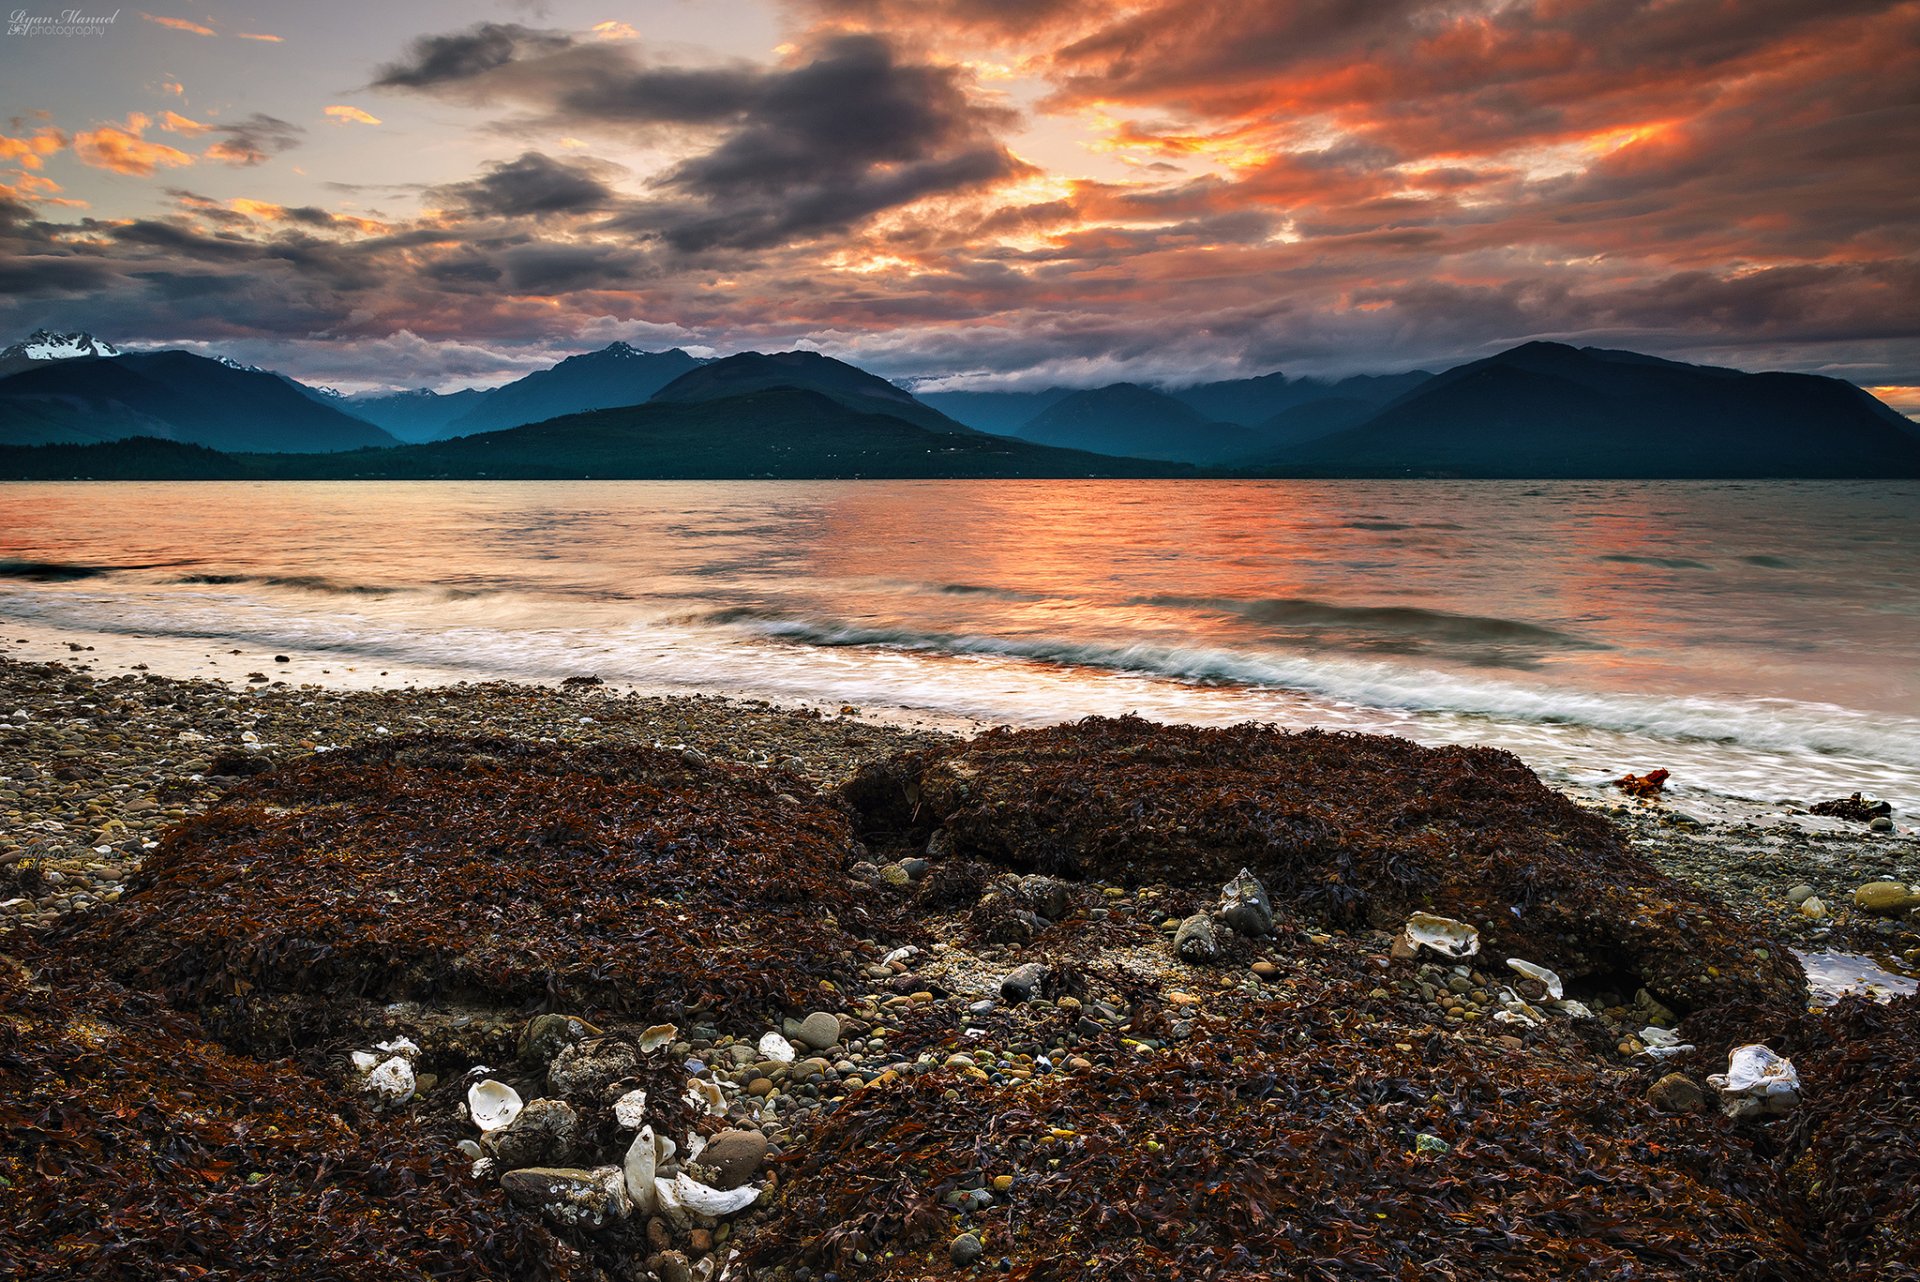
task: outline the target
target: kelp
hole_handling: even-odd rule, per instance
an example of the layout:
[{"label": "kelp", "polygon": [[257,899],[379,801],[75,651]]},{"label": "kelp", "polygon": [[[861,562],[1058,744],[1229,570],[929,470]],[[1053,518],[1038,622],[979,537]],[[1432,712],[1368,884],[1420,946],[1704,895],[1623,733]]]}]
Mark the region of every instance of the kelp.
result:
[{"label": "kelp", "polygon": [[530,1218],[502,1213],[497,1190],[470,1179],[450,1137],[426,1137],[405,1120],[380,1116],[288,1063],[263,1063],[233,1055],[207,1039],[193,1018],[99,977],[92,965],[53,958],[28,941],[15,940],[15,955],[0,959],[0,1259],[5,1276],[39,1279],[327,1278],[341,1282],[588,1277],[576,1252]]},{"label": "kelp", "polygon": [[778,773],[708,763],[668,750],[551,747],[504,741],[425,738],[306,758],[238,786],[218,807],[170,832],[133,881],[119,909],[69,926],[70,948],[97,956],[117,979],[159,992],[233,1026],[250,1010],[268,1022],[287,1023],[286,995],[332,1000],[452,1002],[667,1019],[691,1009],[715,1014],[777,1011],[826,999],[818,986],[851,966],[852,927],[867,929],[882,906],[841,871],[860,852],[842,812],[803,784]]},{"label": "kelp", "polygon": [[1429,910],[1475,924],[1493,949],[1548,965],[1579,985],[1632,992],[1640,983],[1681,1013],[1726,1003],[1792,1009],[1800,1000],[1802,977],[1789,951],[1633,853],[1613,826],[1546,787],[1516,756],[1489,748],[1421,746],[1400,738],[1246,725],[1220,729],[1159,725],[1128,716],[1023,731],[995,730],[964,743],[900,755],[865,769],[842,789],[869,841],[944,851],[946,856],[1062,876],[1216,889],[1246,865],[1298,911],[1332,925],[1395,928],[1411,911]]},{"label": "kelp", "polygon": [[[1118,1038],[1087,1046],[1090,1068],[1017,1082],[944,1069],[859,1090],[785,1163],[771,1221],[753,1238],[749,1261],[832,1270],[848,1282],[893,1282],[945,1274],[947,1245],[963,1229],[981,1237],[986,1274],[1029,1280],[1171,1278],[1234,1282],[1273,1278],[1555,1280],[1580,1277],[1812,1279],[1823,1276],[1748,1133],[1714,1115],[1663,1116],[1641,1099],[1634,1071],[1584,1058],[1572,1044],[1519,1050],[1491,1039],[1410,1028],[1356,976],[1321,982],[1305,976],[1288,1000],[1252,1000],[1183,1041],[1146,1055]],[[1011,1189],[971,1215],[949,1210],[950,1195],[1009,1174]]]}]

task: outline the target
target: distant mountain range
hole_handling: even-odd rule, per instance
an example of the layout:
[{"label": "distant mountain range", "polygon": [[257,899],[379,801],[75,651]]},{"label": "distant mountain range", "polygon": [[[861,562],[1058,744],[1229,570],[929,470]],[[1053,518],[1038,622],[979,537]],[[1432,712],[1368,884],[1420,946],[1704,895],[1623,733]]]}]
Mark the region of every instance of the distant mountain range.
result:
[{"label": "distant mountain range", "polygon": [[1855,386],[1832,378],[1702,367],[1631,353],[1536,342],[1449,370],[1326,381],[1274,375],[1164,389],[1125,382],[1100,388],[916,394],[856,367],[815,352],[747,353],[706,361],[679,350],[642,352],[619,342],[489,391],[348,396],[225,360],[178,351],[125,352],[85,334],[39,334],[0,353],[0,397],[0,477],[60,475],[435,477],[1004,476],[1183,475],[1199,467],[1228,475],[1535,477],[1920,477],[1920,428]]}]

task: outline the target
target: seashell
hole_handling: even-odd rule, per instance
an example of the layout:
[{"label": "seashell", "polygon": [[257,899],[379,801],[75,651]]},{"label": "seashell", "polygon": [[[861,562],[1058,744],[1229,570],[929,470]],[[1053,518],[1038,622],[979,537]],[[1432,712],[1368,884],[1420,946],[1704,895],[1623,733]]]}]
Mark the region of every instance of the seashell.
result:
[{"label": "seashell", "polygon": [[1583,1002],[1573,999],[1565,999],[1552,1003],[1552,1008],[1572,1018],[1585,1019],[1595,1018],[1591,1009]]},{"label": "seashell", "polygon": [[462,1139],[456,1146],[457,1150],[465,1157],[476,1162],[484,1156],[484,1151],[478,1143],[470,1139]]},{"label": "seashell", "polygon": [[1682,1042],[1679,1034],[1672,1030],[1650,1025],[1640,1030],[1637,1036],[1643,1044],[1643,1053],[1653,1058],[1659,1059],[1693,1050],[1694,1046]]},{"label": "seashell", "polygon": [[686,1213],[679,1200],[675,1179],[657,1175],[654,1182],[655,1200],[656,1213],[684,1222]]},{"label": "seashell", "polygon": [[659,1024],[645,1029],[639,1040],[639,1047],[642,1052],[650,1052],[671,1043],[678,1035],[677,1026],[672,1024]]},{"label": "seashell", "polygon": [[1445,957],[1460,958],[1477,954],[1480,946],[1478,929],[1465,923],[1423,912],[1416,912],[1409,917],[1404,930],[1406,938],[1417,947],[1425,947]]},{"label": "seashell", "polygon": [[522,1111],[523,1103],[517,1091],[504,1083],[489,1078],[473,1084],[469,1089],[467,1099],[470,1116],[475,1125],[485,1133],[503,1129],[512,1123]]},{"label": "seashell", "polygon": [[672,1182],[675,1202],[686,1211],[698,1215],[720,1218],[735,1214],[751,1205],[759,1195],[760,1189],[748,1186],[728,1191],[718,1190],[682,1174]]},{"label": "seashell", "polygon": [[626,1152],[622,1168],[627,1194],[635,1209],[640,1215],[652,1215],[657,1206],[656,1175],[659,1149],[651,1126],[643,1126]]},{"label": "seashell", "polygon": [[473,1162],[470,1171],[471,1178],[478,1180],[490,1177],[497,1166],[497,1162],[492,1158],[483,1156]]},{"label": "seashell", "polygon": [[881,959],[881,965],[891,966],[894,962],[906,962],[920,952],[919,947],[908,945],[892,950]]},{"label": "seashell", "polygon": [[644,1122],[647,1093],[641,1089],[635,1089],[626,1093],[614,1102],[612,1109],[617,1124],[625,1129],[641,1128]]},{"label": "seashell", "polygon": [[694,1132],[689,1132],[687,1139],[685,1153],[685,1164],[691,1164],[697,1162],[700,1155],[708,1145],[707,1139]]},{"label": "seashell", "polygon": [[354,1051],[351,1056],[352,1062],[356,1070],[362,1073],[368,1073],[378,1064],[378,1057],[370,1051]]},{"label": "seashell", "polygon": [[677,1143],[664,1133],[656,1136],[656,1160],[658,1166],[663,1167],[673,1164],[676,1158],[678,1147]]},{"label": "seashell", "polygon": [[1507,958],[1507,965],[1520,975],[1537,980],[1544,985],[1549,995],[1553,1000],[1558,1001],[1564,997],[1564,987],[1560,977],[1554,972],[1545,968],[1518,958]]},{"label": "seashell", "polygon": [[687,1103],[696,1110],[703,1109],[710,1115],[723,1115],[728,1107],[725,1096],[718,1083],[702,1079],[689,1079],[687,1092],[684,1097]]},{"label": "seashell", "polygon": [[1799,1102],[1799,1076],[1791,1061],[1761,1044],[1747,1044],[1736,1048],[1729,1054],[1729,1068],[1726,1074],[1708,1076],[1708,1083],[1720,1092],[1723,1111],[1735,1120],[1788,1112]]},{"label": "seashell", "polygon": [[417,1057],[420,1053],[420,1047],[405,1036],[388,1041],[379,1042],[375,1044],[375,1050],[386,1052],[390,1055],[404,1056],[410,1060]]},{"label": "seashell", "polygon": [[365,1089],[380,1098],[383,1103],[400,1104],[412,1098],[416,1085],[415,1076],[409,1063],[404,1059],[396,1056],[380,1063],[367,1074]]},{"label": "seashell", "polygon": [[793,1063],[796,1056],[795,1047],[777,1031],[769,1031],[760,1040],[758,1046],[759,1052],[764,1059],[780,1063]]}]

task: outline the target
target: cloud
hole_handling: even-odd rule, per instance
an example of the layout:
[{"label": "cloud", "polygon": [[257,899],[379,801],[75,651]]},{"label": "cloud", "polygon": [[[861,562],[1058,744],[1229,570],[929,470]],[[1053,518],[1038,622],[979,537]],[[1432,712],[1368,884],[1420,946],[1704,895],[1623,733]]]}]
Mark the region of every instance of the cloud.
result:
[{"label": "cloud", "polygon": [[159,123],[163,131],[192,135],[202,134],[210,131],[213,126],[198,122],[169,110],[163,110],[160,114]]},{"label": "cloud", "polygon": [[194,156],[171,146],[146,140],[141,136],[152,122],[149,116],[137,112],[129,114],[124,126],[108,124],[77,133],[73,140],[74,153],[84,164],[131,176],[151,176],[158,167],[184,167],[194,163]]},{"label": "cloud", "polygon": [[238,167],[257,166],[271,157],[298,145],[304,131],[302,127],[269,115],[255,113],[239,123],[212,127],[223,137],[204,153],[206,159],[217,160]]},{"label": "cloud", "polygon": [[30,134],[19,137],[11,137],[0,133],[0,163],[14,163],[27,170],[40,170],[43,166],[44,157],[57,153],[68,145],[68,138],[62,131],[49,127],[41,127]]},{"label": "cloud", "polygon": [[599,175],[609,167],[594,161],[564,162],[530,150],[512,162],[496,162],[477,180],[435,188],[433,195],[474,215],[514,217],[588,213],[606,208],[614,193]]},{"label": "cloud", "polygon": [[593,131],[708,142],[704,148],[653,178],[654,196],[631,204],[615,220],[619,228],[657,237],[682,252],[764,248],[846,230],[880,213],[932,197],[981,190],[1029,172],[997,138],[1018,121],[1017,112],[975,94],[969,74],[960,67],[903,59],[888,40],[872,34],[830,34],[796,55],[789,65],[666,66],[649,64],[625,47],[578,43],[562,34],[489,23],[466,32],[417,40],[407,60],[384,68],[379,84],[438,93],[462,101],[508,99],[533,110],[538,126],[570,134]]},{"label": "cloud", "polygon": [[284,43],[283,37],[277,35],[262,33],[251,33],[241,32],[236,34],[237,38],[247,40],[272,43]]},{"label": "cloud", "polygon": [[360,108],[348,105],[334,104],[324,108],[324,115],[338,123],[356,123],[370,125],[378,125],[382,123],[380,119]]},{"label": "cloud", "polygon": [[181,18],[156,15],[142,11],[137,11],[140,17],[147,21],[175,31],[206,37],[214,37],[218,34],[208,27]]},{"label": "cloud", "polygon": [[595,24],[590,30],[591,36],[598,40],[617,41],[635,40],[639,38],[639,32],[629,24],[614,19]]}]

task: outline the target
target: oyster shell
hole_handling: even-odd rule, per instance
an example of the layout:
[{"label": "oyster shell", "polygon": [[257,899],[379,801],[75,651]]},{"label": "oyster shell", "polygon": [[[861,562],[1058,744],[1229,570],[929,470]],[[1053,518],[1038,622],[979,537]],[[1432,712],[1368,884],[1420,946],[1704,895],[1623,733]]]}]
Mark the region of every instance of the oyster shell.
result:
[{"label": "oyster shell", "polygon": [[1424,912],[1416,912],[1410,916],[1404,929],[1405,937],[1417,947],[1423,947],[1448,958],[1463,958],[1477,954],[1480,946],[1478,929],[1459,921]]},{"label": "oyster shell", "polygon": [[467,1099],[470,1117],[476,1126],[484,1133],[505,1129],[518,1117],[523,1107],[522,1099],[511,1086],[490,1078],[474,1083],[469,1089]]}]

